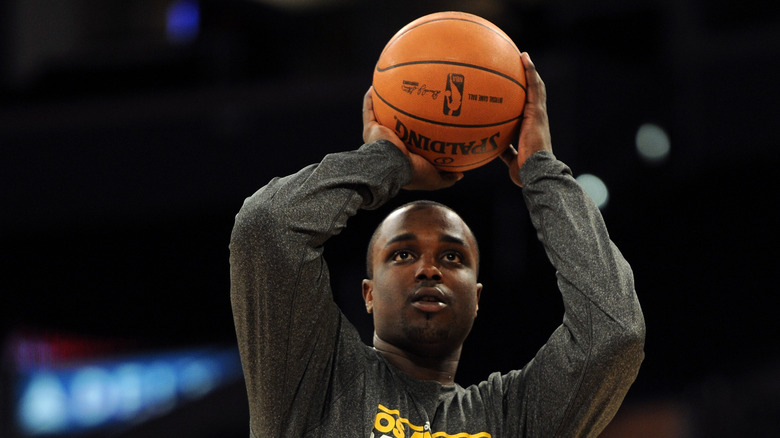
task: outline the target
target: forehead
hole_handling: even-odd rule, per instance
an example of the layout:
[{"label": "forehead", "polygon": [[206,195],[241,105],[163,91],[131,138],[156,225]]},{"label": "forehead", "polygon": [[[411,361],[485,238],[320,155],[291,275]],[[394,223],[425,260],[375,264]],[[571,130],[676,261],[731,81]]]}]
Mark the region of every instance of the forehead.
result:
[{"label": "forehead", "polygon": [[381,247],[389,241],[398,236],[411,234],[418,239],[433,237],[437,240],[444,236],[454,237],[464,242],[471,248],[475,248],[475,240],[471,231],[462,219],[454,212],[446,208],[438,206],[413,206],[398,210],[390,214],[381,225],[377,242],[377,246]]}]

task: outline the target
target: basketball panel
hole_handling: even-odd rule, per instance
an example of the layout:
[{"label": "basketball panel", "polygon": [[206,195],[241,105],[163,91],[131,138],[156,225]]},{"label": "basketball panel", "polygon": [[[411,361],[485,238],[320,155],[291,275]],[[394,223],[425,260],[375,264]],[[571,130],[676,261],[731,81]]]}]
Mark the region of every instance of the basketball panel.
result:
[{"label": "basketball panel", "polygon": [[399,114],[383,102],[375,100],[374,106],[375,114],[379,123],[393,130],[404,143],[410,151],[424,157],[441,169],[451,171],[465,171],[481,166],[498,156],[510,144],[515,141],[518,134],[520,121],[516,120],[500,125],[480,128],[466,128],[446,127],[425,122]]},{"label": "basketball panel", "polygon": [[436,22],[455,22],[472,23],[493,30],[507,41],[517,50],[516,46],[510,37],[500,28],[491,22],[479,16],[463,12],[455,11],[444,11],[430,14],[419,18],[409,23],[399,30],[387,43],[386,48],[391,46],[398,39],[404,36],[412,30],[417,28],[424,24],[430,24]]},{"label": "basketball panel", "polygon": [[521,115],[525,101],[525,91],[516,83],[502,76],[476,68],[441,64],[415,64],[381,72],[377,71],[373,80],[377,98],[407,115],[448,125],[457,126],[491,125],[517,118]]},{"label": "basketball panel", "polygon": [[461,62],[478,65],[510,76],[519,81],[525,78],[518,73],[522,72],[522,65],[520,59],[520,52],[512,42],[494,31],[477,24],[469,22],[436,21],[414,29],[395,41],[388,44],[378,60],[377,69],[383,70],[399,64],[429,60],[442,61]]}]

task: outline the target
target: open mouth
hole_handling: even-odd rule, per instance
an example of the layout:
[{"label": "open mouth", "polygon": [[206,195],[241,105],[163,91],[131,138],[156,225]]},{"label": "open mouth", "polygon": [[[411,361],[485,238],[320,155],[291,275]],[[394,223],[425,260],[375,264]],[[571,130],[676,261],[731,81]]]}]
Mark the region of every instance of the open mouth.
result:
[{"label": "open mouth", "polygon": [[422,288],[416,291],[412,299],[412,306],[423,312],[432,313],[440,311],[447,306],[444,293],[436,288]]}]

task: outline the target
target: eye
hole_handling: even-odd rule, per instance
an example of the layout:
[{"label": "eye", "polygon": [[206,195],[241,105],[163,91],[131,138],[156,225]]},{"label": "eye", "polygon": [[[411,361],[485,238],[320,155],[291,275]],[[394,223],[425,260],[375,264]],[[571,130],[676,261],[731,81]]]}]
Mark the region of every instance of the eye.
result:
[{"label": "eye", "polygon": [[454,251],[450,251],[450,252],[445,253],[443,257],[446,261],[454,263],[463,263],[463,259],[462,255],[458,252]]},{"label": "eye", "polygon": [[393,252],[391,256],[391,260],[397,262],[401,262],[410,260],[414,258],[414,254],[411,252],[407,250],[398,250],[394,252]]}]

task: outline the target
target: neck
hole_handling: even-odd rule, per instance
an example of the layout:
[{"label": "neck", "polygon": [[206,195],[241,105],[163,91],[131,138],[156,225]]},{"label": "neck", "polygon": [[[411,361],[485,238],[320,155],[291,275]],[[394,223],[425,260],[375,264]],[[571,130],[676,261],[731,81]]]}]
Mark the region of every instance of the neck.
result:
[{"label": "neck", "polygon": [[448,354],[440,355],[420,355],[397,347],[382,340],[374,335],[373,343],[375,349],[381,353],[389,363],[411,377],[421,380],[437,381],[443,385],[453,385],[456,371],[458,366],[461,349],[460,347],[455,351]]}]

